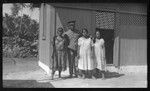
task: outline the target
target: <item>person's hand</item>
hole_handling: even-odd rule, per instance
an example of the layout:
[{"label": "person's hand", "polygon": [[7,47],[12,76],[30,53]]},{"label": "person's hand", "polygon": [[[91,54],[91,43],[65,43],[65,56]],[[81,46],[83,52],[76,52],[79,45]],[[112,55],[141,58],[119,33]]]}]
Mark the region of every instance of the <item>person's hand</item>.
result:
[{"label": "person's hand", "polygon": [[94,40],[94,37],[92,37],[92,40]]},{"label": "person's hand", "polygon": [[93,41],[94,39],[94,37],[90,35],[90,37]]}]

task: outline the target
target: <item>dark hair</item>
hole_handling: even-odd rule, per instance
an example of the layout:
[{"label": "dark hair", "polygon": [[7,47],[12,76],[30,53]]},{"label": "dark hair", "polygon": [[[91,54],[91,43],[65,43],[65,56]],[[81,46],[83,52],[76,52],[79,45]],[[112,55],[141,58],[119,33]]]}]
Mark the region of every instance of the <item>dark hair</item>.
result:
[{"label": "dark hair", "polygon": [[84,29],[88,34],[88,30],[85,28],[84,27],[81,31],[82,34],[83,32]]},{"label": "dark hair", "polygon": [[74,27],[75,25],[75,21],[69,21],[68,23],[67,21],[67,26],[73,26],[71,25],[72,23]]},{"label": "dark hair", "polygon": [[57,30],[57,32],[61,30],[61,32],[63,32],[63,28],[61,27],[60,26]]},{"label": "dark hair", "polygon": [[71,21],[67,22],[68,24],[77,22],[74,20]]},{"label": "dark hair", "polygon": [[102,33],[100,32],[101,30],[96,29],[95,32],[96,35],[96,32]]},{"label": "dark hair", "polygon": [[95,36],[93,41],[95,44],[96,40],[96,32],[99,32],[100,36],[100,38],[102,38],[101,33],[102,30],[100,29],[96,29],[95,32]]}]

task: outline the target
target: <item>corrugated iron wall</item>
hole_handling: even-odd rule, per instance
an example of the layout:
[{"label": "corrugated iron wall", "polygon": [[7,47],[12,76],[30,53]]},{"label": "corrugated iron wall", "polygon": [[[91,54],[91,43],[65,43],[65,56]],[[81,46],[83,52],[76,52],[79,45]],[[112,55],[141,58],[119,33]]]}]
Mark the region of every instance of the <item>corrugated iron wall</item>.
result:
[{"label": "corrugated iron wall", "polygon": [[[86,5],[82,8],[84,9],[76,9],[73,7],[69,8],[69,5],[66,9],[58,8],[57,9],[61,21],[63,25],[64,26],[65,26],[67,21],[72,20],[77,20],[76,28],[80,31],[82,27],[86,27],[93,36],[96,27],[98,27],[106,29],[113,29],[118,31],[115,31],[115,39],[114,52],[112,53],[117,53],[113,56],[115,57],[113,61],[114,61],[116,66],[121,65],[137,65],[146,64],[147,58],[147,41],[146,37],[147,31],[147,26],[146,24],[147,20],[146,12],[146,8],[145,4],[111,4],[111,7],[109,7],[109,4],[95,4],[89,4],[88,6],[87,4],[87,8],[92,9],[90,10],[86,9]],[[114,10],[115,11],[111,13],[101,12],[95,13],[94,9],[101,10],[101,9],[107,11],[107,8],[110,8],[110,10]],[[117,13],[118,16],[114,18],[111,18],[115,16],[114,13]],[[97,17],[98,19],[94,18]],[[75,7],[77,7],[76,4]],[[112,24],[115,23],[115,25]],[[118,49],[119,52],[117,52]],[[117,20],[117,24],[116,22]],[[119,45],[120,43],[120,47]]]},{"label": "corrugated iron wall", "polygon": [[[116,65],[143,65],[147,64],[147,27],[146,22],[147,24],[146,8],[146,4],[138,4],[134,3],[130,4],[123,4],[118,3],[114,4],[101,4],[103,3],[97,4],[99,3],[95,4],[94,3],[92,4],[86,4],[77,6],[77,4],[64,4],[56,5],[56,30],[59,26],[63,26],[66,29],[65,27],[67,22],[71,20],[76,20],[76,27],[79,31],[80,30],[84,27],[86,27],[93,36],[96,27],[95,10],[105,11],[109,10],[108,11],[115,13],[117,13],[117,17],[115,17],[115,26],[110,25],[114,23],[113,22],[112,18],[106,18],[105,18],[107,14],[105,14],[101,13],[101,18],[98,20],[104,23],[99,24],[99,27],[108,29],[112,29],[114,27],[115,31],[115,45],[114,49],[115,53],[117,52],[113,61],[114,61]],[[118,51],[118,52],[116,51],[117,49]],[[80,8],[81,6],[81,10]]]},{"label": "corrugated iron wall", "polygon": [[93,17],[92,15],[92,11],[79,9],[62,8],[56,8],[56,15],[57,15],[56,19],[57,17],[56,22],[56,29],[61,26],[64,27],[64,28],[66,32],[67,22],[70,21],[75,20],[76,22],[75,28],[79,31],[81,31],[82,28],[87,28],[90,33],[91,33],[95,30],[92,29],[92,20],[95,20],[91,18]]},{"label": "corrugated iron wall", "polygon": [[[140,12],[136,12],[140,14],[124,13],[120,13],[120,35],[119,33],[120,37],[120,65],[146,65],[147,63],[147,16],[139,13]],[[137,7],[139,6],[134,6]]]}]

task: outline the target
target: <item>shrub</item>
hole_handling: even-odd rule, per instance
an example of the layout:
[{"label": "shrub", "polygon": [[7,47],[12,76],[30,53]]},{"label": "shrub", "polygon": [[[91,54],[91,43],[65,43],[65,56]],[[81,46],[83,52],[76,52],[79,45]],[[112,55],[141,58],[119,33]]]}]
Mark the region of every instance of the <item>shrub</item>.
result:
[{"label": "shrub", "polygon": [[36,21],[31,19],[28,15],[23,15],[22,19],[22,23],[20,25],[21,18],[20,16],[16,17],[11,16],[6,14],[4,18],[3,16],[3,57],[21,57],[25,58],[23,57],[37,56],[38,54],[38,46],[37,48],[38,43],[36,43],[38,39],[38,34],[39,30],[38,32],[39,25]]}]

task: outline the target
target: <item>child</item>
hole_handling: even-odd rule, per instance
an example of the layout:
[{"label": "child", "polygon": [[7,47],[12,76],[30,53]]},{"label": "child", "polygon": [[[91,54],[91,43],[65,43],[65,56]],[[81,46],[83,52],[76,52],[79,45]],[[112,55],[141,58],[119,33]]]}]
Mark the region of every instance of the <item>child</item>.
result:
[{"label": "child", "polygon": [[67,43],[65,36],[61,35],[63,34],[63,28],[59,27],[61,28],[58,28],[57,33],[59,35],[55,36],[54,35],[53,42],[53,51],[52,60],[53,58],[52,63],[52,74],[51,78],[52,80],[55,72],[56,71],[58,70],[59,72],[59,78],[61,78],[61,71],[65,71],[66,69],[66,62],[67,58],[66,60],[67,56],[66,58],[67,54],[66,49],[67,48],[66,41]]},{"label": "child", "polygon": [[98,69],[101,74],[102,72],[102,79],[104,79],[105,78],[104,73],[106,70],[106,66],[105,53],[104,39],[102,37],[101,39],[100,32],[101,31],[96,30],[95,34],[96,32],[96,38],[94,40],[94,46],[95,58],[97,62],[97,69]]},{"label": "child", "polygon": [[86,74],[91,75],[92,73],[92,78],[94,78],[92,72],[92,70],[96,68],[95,64],[94,66],[94,61],[91,56],[91,50],[92,44],[92,40],[88,35],[88,30],[87,29],[83,29],[82,32],[82,38],[81,36],[78,40],[78,63],[79,75],[80,73],[79,77],[82,77],[84,79],[86,75]]}]

